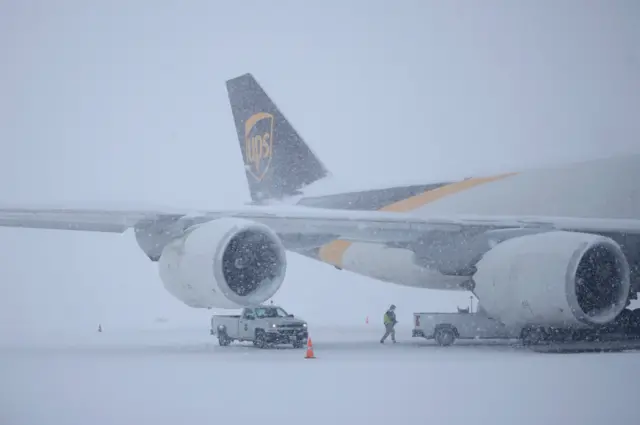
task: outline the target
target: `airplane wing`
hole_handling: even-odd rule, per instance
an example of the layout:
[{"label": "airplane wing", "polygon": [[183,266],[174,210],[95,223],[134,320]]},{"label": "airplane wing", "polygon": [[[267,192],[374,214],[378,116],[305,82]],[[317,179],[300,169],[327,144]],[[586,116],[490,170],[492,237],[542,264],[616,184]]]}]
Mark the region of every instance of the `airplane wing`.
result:
[{"label": "airplane wing", "polygon": [[210,211],[176,210],[135,210],[18,208],[0,208],[0,227],[11,227],[87,231],[122,233],[131,228],[165,221],[173,223],[182,220],[189,224],[217,219],[223,217],[233,217],[249,219],[264,223],[280,234],[331,234],[346,240],[366,242],[406,242],[427,236],[430,231],[447,232],[459,232],[469,228],[488,229],[534,228],[552,230],[566,230],[597,233],[640,234],[640,219],[610,219],[528,216],[479,216],[463,215],[420,217],[409,214],[392,212],[340,210],[293,206],[274,207],[250,206],[245,208]]},{"label": "airplane wing", "polygon": [[101,232],[122,233],[128,229],[145,220],[157,218],[161,216],[158,212],[139,210],[116,210],[82,209],[34,208],[0,208],[0,227],[11,227],[45,229],[90,231]]}]

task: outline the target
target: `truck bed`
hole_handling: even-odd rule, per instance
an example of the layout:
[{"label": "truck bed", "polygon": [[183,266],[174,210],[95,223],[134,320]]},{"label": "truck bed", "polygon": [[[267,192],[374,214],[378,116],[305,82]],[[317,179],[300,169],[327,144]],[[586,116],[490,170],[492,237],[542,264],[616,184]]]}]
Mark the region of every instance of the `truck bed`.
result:
[{"label": "truck bed", "polygon": [[241,315],[213,315],[211,319],[211,335],[217,334],[217,330],[218,326],[222,325],[227,328],[227,332],[231,335],[236,335],[238,332],[240,324]]}]

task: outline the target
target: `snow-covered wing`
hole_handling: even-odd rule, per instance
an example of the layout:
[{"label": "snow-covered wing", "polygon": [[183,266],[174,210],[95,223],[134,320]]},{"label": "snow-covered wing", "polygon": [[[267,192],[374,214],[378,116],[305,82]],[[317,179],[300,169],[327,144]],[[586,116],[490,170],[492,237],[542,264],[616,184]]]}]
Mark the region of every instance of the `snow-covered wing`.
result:
[{"label": "snow-covered wing", "polygon": [[157,215],[152,212],[136,211],[127,211],[76,209],[43,209],[21,208],[1,208],[0,213],[0,226],[7,227],[71,230],[122,233],[144,219],[152,219]]},{"label": "snow-covered wing", "polygon": [[499,229],[502,228],[532,228],[554,230],[561,230],[600,233],[640,234],[640,219],[596,218],[591,218],[551,216],[495,216],[453,215],[448,221],[450,225],[458,224],[461,227],[486,227]]},{"label": "snow-covered wing", "polygon": [[[408,242],[414,240],[428,238],[429,232],[459,232],[473,227],[479,231],[483,230],[524,228],[577,231],[604,234],[631,234],[640,235],[640,220],[630,219],[610,219],[528,216],[481,216],[463,215],[418,217],[410,214],[372,211],[355,211],[331,210],[301,207],[296,210],[278,212],[258,211],[234,211],[233,216],[256,220],[268,225],[279,233],[298,234],[334,234],[345,240],[369,242]],[[208,213],[209,218],[221,217],[225,213]]]},{"label": "snow-covered wing", "polygon": [[520,216],[482,216],[456,215],[444,217],[418,217],[410,214],[374,211],[353,211],[291,206],[249,206],[245,208],[210,211],[178,210],[174,209],[151,210],[63,209],[0,208],[0,227],[12,227],[74,230],[121,233],[139,223],[169,218],[191,218],[202,221],[224,217],[239,217],[259,221],[271,227],[274,231],[284,234],[330,234],[352,241],[399,242],[414,240],[425,236],[431,231],[457,232],[469,227],[493,229],[510,228],[539,228],[604,233],[640,234],[640,220],[628,219],[603,219],[560,217]]},{"label": "snow-covered wing", "polygon": [[333,234],[349,239],[365,241],[410,240],[434,225],[439,229],[446,229],[446,223],[427,222],[410,215],[380,212],[331,210],[302,207],[293,207],[249,206],[244,208],[207,211],[182,210],[170,208],[157,210],[133,209],[120,210],[114,209],[73,209],[51,208],[0,208],[0,227],[11,227],[108,232],[121,233],[137,225],[148,225],[159,219],[165,222],[176,222],[170,219],[183,220],[187,223],[205,221],[223,217],[235,217],[256,220],[273,228],[277,233],[290,234]]}]

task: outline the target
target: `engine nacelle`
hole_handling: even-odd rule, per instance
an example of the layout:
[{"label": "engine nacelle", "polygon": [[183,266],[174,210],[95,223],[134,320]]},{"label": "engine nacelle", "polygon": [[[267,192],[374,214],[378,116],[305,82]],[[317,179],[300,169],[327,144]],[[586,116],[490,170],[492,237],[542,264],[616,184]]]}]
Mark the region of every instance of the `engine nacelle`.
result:
[{"label": "engine nacelle", "polygon": [[500,243],[486,253],[477,266],[477,271],[474,276],[476,294],[486,312],[508,325],[537,325],[568,328],[580,328],[609,323],[625,308],[630,289],[630,267],[619,245],[612,239],[598,235],[561,231],[543,233],[514,238]]},{"label": "engine nacelle", "polygon": [[187,230],[186,235],[169,243],[163,250],[162,255],[158,262],[160,276],[167,291],[189,306],[200,308],[235,308],[259,304],[270,298],[278,291],[284,280],[286,269],[286,252],[278,236],[268,227],[259,223],[242,219],[230,218],[222,218],[194,226]]}]

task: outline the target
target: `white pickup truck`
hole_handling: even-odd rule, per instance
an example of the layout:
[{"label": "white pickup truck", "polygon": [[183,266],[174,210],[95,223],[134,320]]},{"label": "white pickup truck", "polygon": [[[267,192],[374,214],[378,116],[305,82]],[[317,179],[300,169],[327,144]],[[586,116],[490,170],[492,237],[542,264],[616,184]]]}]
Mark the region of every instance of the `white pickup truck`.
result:
[{"label": "white pickup truck", "polygon": [[303,320],[287,313],[284,309],[278,306],[270,305],[268,306],[260,306],[243,309],[241,315],[214,315],[211,319],[211,335],[217,335],[220,346],[227,346],[233,341],[252,341],[257,347],[264,348],[270,345],[289,343],[293,344],[294,348],[302,348],[307,341],[308,335],[307,323]]},{"label": "white pickup truck", "polygon": [[457,313],[414,313],[414,328],[412,332],[412,337],[422,337],[428,339],[434,339],[436,343],[442,346],[448,346],[454,343],[456,339],[516,339],[520,337],[521,333],[521,329],[516,329],[508,327],[496,320],[489,317],[483,312],[470,313],[464,310]]}]

